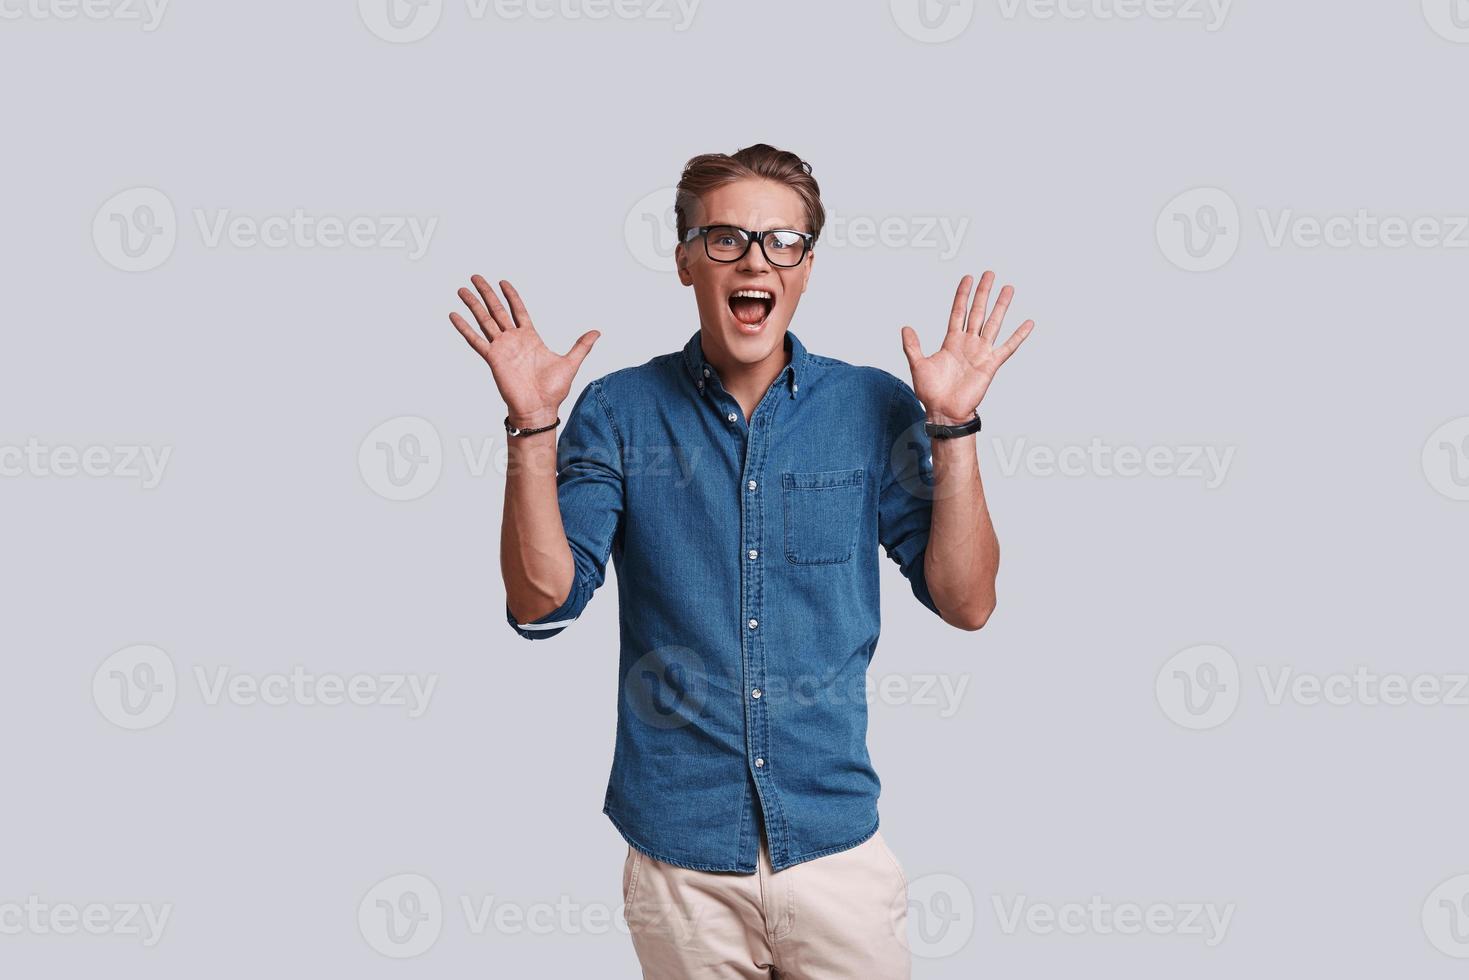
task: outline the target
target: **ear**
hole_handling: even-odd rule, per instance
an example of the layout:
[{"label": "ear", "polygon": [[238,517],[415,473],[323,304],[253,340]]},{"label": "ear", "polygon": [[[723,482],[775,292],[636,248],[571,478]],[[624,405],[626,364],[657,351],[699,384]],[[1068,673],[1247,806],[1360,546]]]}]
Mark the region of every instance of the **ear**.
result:
[{"label": "ear", "polygon": [[812,270],[812,264],[814,263],[815,253],[813,248],[808,254],[804,266],[801,282],[801,291],[803,294],[806,290]]},{"label": "ear", "polygon": [[679,280],[685,286],[692,286],[692,275],[688,268],[689,256],[684,244],[681,243],[675,246],[674,257]]}]

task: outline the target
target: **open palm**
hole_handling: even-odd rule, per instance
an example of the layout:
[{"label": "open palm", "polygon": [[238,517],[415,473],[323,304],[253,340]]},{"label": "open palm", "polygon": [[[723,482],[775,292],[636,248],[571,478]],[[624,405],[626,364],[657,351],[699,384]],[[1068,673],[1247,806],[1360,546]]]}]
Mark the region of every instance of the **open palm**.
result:
[{"label": "open palm", "polygon": [[965,275],[958,286],[951,311],[947,332],[940,347],[930,355],[923,355],[916,331],[909,325],[902,326],[902,343],[913,377],[913,389],[932,421],[944,424],[958,424],[972,417],[1000,366],[1015,352],[1034,327],[1033,320],[1027,320],[1000,346],[995,343],[1013,294],[1012,286],[1004,285],[987,320],[984,315],[994,277],[992,271],[985,271],[979,281],[972,306],[967,303],[972,276]]},{"label": "open palm", "polygon": [[596,329],[584,333],[565,355],[556,354],[547,347],[538,333],[518,293],[506,279],[498,282],[509,304],[508,312],[484,277],[475,274],[471,279],[477,293],[462,287],[457,292],[478,323],[478,331],[457,313],[450,313],[451,322],[465,339],[488,363],[512,421],[528,427],[550,422],[567,396],[574,376],[600,334]]}]

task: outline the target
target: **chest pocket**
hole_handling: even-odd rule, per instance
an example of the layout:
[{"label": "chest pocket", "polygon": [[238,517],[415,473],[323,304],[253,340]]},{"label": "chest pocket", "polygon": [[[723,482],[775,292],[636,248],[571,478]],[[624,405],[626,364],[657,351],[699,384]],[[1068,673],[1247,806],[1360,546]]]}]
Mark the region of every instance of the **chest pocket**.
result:
[{"label": "chest pocket", "polygon": [[835,564],[849,561],[853,554],[863,510],[864,468],[839,470],[782,473],[785,533],[784,542],[787,560],[796,564]]}]

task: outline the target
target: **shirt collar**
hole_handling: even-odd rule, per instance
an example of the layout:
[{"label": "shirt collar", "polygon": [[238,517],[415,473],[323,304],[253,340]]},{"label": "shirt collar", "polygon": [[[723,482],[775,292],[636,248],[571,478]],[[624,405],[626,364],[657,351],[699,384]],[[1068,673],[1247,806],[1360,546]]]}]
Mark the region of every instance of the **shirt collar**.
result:
[{"label": "shirt collar", "polygon": [[[786,381],[790,397],[796,397],[799,390],[799,382],[804,379],[809,384],[808,355],[807,350],[794,332],[788,328],[785,334],[784,347],[791,355],[782,375]],[[683,358],[690,376],[701,394],[705,391],[707,378],[712,377],[714,368],[704,359],[702,344],[702,330],[694,332],[683,349]]]}]

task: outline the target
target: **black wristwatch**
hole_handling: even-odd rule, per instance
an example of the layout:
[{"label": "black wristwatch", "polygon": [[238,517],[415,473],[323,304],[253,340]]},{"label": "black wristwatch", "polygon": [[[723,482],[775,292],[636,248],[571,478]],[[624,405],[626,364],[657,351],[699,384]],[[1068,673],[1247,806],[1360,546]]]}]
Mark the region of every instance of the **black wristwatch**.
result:
[{"label": "black wristwatch", "polygon": [[509,416],[507,415],[504,422],[507,434],[512,437],[520,437],[527,436],[554,429],[561,421],[558,416],[553,423],[537,428],[517,428],[511,425]]},{"label": "black wristwatch", "polygon": [[957,425],[947,425],[924,421],[924,431],[932,438],[955,438],[965,436],[980,431],[981,427],[981,420],[976,406],[973,418]]}]

